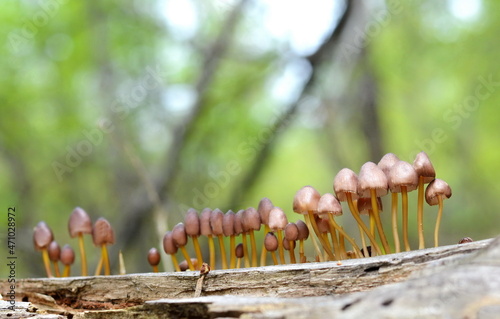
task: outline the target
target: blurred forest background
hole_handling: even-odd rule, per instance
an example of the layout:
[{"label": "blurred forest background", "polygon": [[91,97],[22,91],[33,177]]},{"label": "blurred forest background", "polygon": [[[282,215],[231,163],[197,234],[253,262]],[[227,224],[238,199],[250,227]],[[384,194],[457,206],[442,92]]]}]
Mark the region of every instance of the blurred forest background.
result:
[{"label": "blurred forest background", "polygon": [[[44,276],[41,254],[33,250],[32,229],[42,219],[50,225],[59,244],[77,246],[77,241],[68,237],[67,220],[75,205],[83,207],[94,220],[103,215],[115,228],[116,244],[110,248],[116,274],[118,250],[123,250],[128,273],[151,271],[145,256],[150,247],[160,247],[162,234],[182,220],[187,208],[217,207],[224,211],[256,206],[263,196],[286,210],[292,222],[300,218],[292,212],[292,197],[301,186],[312,185],[322,193],[332,192],[333,177],[344,166],[357,172],[365,161],[377,161],[389,151],[410,162],[419,151],[427,151],[439,176],[452,186],[454,196],[445,205],[440,244],[453,244],[466,235],[478,241],[500,234],[498,207],[500,147],[500,66],[499,59],[500,2],[492,0],[407,1],[243,0],[81,1],[43,0],[39,1],[3,1],[0,5],[0,69],[0,201],[4,217],[0,224],[2,259],[6,254],[7,207],[17,207],[17,277]],[[431,245],[437,207],[425,207],[427,246]],[[92,273],[100,253],[88,237],[85,244],[90,255],[89,269]],[[416,193],[410,195],[413,247],[416,241]],[[347,212],[340,222],[355,234],[354,222]],[[79,274],[78,256],[73,274]],[[2,277],[8,269],[0,266]]]}]

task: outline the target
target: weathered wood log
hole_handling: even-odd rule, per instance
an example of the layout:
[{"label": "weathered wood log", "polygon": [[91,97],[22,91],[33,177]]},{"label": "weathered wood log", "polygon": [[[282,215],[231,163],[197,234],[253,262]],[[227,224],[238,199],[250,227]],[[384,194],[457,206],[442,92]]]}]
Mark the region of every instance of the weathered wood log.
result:
[{"label": "weathered wood log", "polygon": [[[494,240],[487,240],[460,245],[454,245],[363,259],[343,261],[340,265],[334,262],[265,267],[236,270],[218,270],[210,272],[205,279],[202,295],[210,297],[192,298],[198,276],[198,272],[186,273],[135,274],[123,276],[58,278],[54,279],[24,279],[18,283],[16,295],[37,305],[45,306],[54,313],[73,313],[78,318],[101,318],[147,316],[154,318],[187,317],[211,318],[220,317],[238,317],[243,314],[248,318],[265,318],[278,316],[284,318],[323,318],[326,314],[354,318],[370,313],[370,317],[419,318],[441,317],[445,314],[476,314],[482,311],[486,314],[500,308],[500,237]],[[5,282],[1,282],[1,290],[4,295],[7,287]],[[116,310],[82,311],[86,309],[110,309]],[[122,309],[134,305],[139,306]]]}]

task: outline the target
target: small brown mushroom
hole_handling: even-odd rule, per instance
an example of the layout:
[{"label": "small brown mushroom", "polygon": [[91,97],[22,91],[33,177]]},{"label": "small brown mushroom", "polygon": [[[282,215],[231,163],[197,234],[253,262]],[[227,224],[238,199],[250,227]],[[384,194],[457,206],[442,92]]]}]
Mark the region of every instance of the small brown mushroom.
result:
[{"label": "small brown mushroom", "polygon": [[42,256],[47,276],[48,278],[53,277],[51,272],[50,265],[50,260],[48,252],[48,248],[49,244],[53,241],[54,237],[52,232],[48,225],[44,221],[40,221],[34,229],[33,238],[35,249],[42,251]]},{"label": "small brown mushroom", "polygon": [[[397,210],[398,202],[398,193],[391,193],[391,220],[393,235],[395,250],[398,254],[401,250],[399,237],[398,226]],[[382,169],[382,170],[389,181],[389,174],[390,170],[396,163],[400,161],[400,160],[395,154],[391,153],[386,153],[382,158],[377,165]]]},{"label": "small brown mushroom", "polygon": [[282,209],[278,207],[274,207],[271,211],[269,215],[269,224],[270,230],[277,232],[278,238],[278,250],[281,264],[285,264],[284,250],[282,245],[283,235],[283,231],[288,223],[287,217],[286,216]]},{"label": "small brown mushroom", "polygon": [[248,251],[248,246],[247,242],[246,233],[244,230],[243,223],[243,216],[244,210],[239,210],[235,215],[234,222],[234,226],[235,232],[237,235],[241,234],[242,236],[242,244],[244,256],[243,257],[246,269],[247,268],[251,267],[250,259]]},{"label": "small brown mushroom", "polygon": [[236,266],[235,243],[235,234],[234,223],[235,213],[231,210],[229,210],[225,215],[224,213],[223,222],[223,228],[224,236],[229,237],[230,239],[230,261],[229,268],[235,268]]},{"label": "small brown mushroom", "polygon": [[210,218],[210,223],[212,230],[213,235],[217,236],[218,240],[221,258],[222,269],[226,269],[228,268],[226,255],[223,234],[224,236],[223,225],[223,221],[224,213],[219,209],[217,208],[212,211]]},{"label": "small brown mushroom", "polygon": [[278,265],[278,261],[276,257],[275,251],[277,250],[279,246],[279,242],[274,233],[270,232],[268,232],[265,237],[264,239],[264,243],[266,250],[270,252],[273,260],[274,265]]},{"label": "small brown mushroom", "polygon": [[237,263],[236,268],[240,268],[241,266],[241,260],[244,256],[244,252],[242,243],[239,243],[235,248],[235,255],[237,259]]},{"label": "small brown mushroom", "polygon": [[109,257],[107,249],[107,244],[114,244],[114,232],[110,224],[106,219],[101,217],[101,218],[97,219],[93,227],[92,233],[94,245],[101,247],[101,254],[102,262],[104,265],[104,269],[105,275],[111,275]]},{"label": "small brown mushroom", "polygon": [[465,237],[461,239],[458,243],[459,244],[463,244],[473,242],[473,239],[470,237]]},{"label": "small brown mushroom", "polygon": [[413,167],[419,177],[418,184],[418,198],[417,215],[417,219],[419,242],[419,249],[425,249],[425,242],[423,226],[423,214],[424,188],[424,184],[430,183],[434,179],[436,175],[435,170],[427,154],[423,152],[418,153],[413,163]]},{"label": "small brown mushroom", "polygon": [[178,249],[176,245],[174,244],[171,231],[167,231],[164,236],[163,239],[163,248],[166,254],[171,256],[172,262],[174,267],[177,272],[181,271],[179,264],[175,255],[177,253]]},{"label": "small brown mushroom", "polygon": [[448,199],[452,196],[452,192],[450,186],[444,181],[440,179],[435,179],[431,182],[430,182],[426,189],[425,195],[426,201],[430,206],[439,205],[438,214],[434,234],[434,243],[435,247],[438,247],[438,243],[439,229],[442,215],[443,211],[443,203],[444,199]]},{"label": "small brown mushroom", "polygon": [[150,249],[147,256],[149,264],[152,266],[153,270],[153,272],[158,272],[158,264],[159,264],[161,260],[161,256],[159,252],[156,248],[154,248],[154,247]]},{"label": "small brown mushroom", "polygon": [[186,234],[192,238],[195,251],[197,258],[202,265],[203,262],[203,258],[201,250],[198,239],[201,233],[200,230],[200,220],[197,212],[194,208],[189,208],[185,215],[184,222]]},{"label": "small brown mushroom", "polygon": [[61,253],[60,257],[61,263],[65,265],[63,273],[63,277],[69,277],[70,275],[70,270],[71,266],[74,262],[75,256],[74,250],[68,245],[66,245],[61,249]]},{"label": "small brown mushroom", "polygon": [[56,277],[60,277],[61,275],[59,270],[58,263],[60,259],[60,255],[61,251],[59,244],[55,241],[53,241],[49,244],[48,249],[49,258],[52,262],[54,267]]},{"label": "small brown mushroom", "polygon": [[308,239],[309,235],[309,230],[307,226],[302,220],[298,220],[296,223],[299,233],[298,237],[299,243],[299,254],[300,262],[305,264],[306,260],[304,249],[304,241]]},{"label": "small brown mushroom", "polygon": [[284,233],[284,242],[288,242],[287,246],[290,248],[288,249],[291,263],[295,264],[296,262],[295,256],[294,252],[295,242],[298,238],[299,234],[299,230],[296,224],[294,223],[288,223],[285,228]]},{"label": "small brown mushroom", "polygon": [[177,223],[172,230],[172,238],[173,242],[181,251],[188,264],[190,270],[193,271],[195,270],[194,266],[191,262],[191,259],[185,247],[187,244],[187,235],[185,229],[185,227],[183,223]]},{"label": "small brown mushroom", "polygon": [[[266,234],[270,231],[268,224],[269,222],[269,214],[271,210],[274,206],[270,199],[266,197],[260,200],[257,210],[260,216],[262,224],[264,225],[264,230]],[[265,248],[265,246],[263,242],[261,251],[260,264],[261,266],[265,266],[266,262],[266,255],[267,251]]]},{"label": "small brown mushroom", "polygon": [[212,211],[210,208],[205,208],[201,211],[200,216],[200,229],[201,235],[206,236],[207,236],[208,239],[210,259],[210,267],[214,270],[216,265],[215,256],[215,245],[214,243],[212,231],[210,223],[210,219]]},{"label": "small brown mushroom", "polygon": [[82,276],[87,276],[88,274],[86,255],[85,250],[83,236],[85,234],[92,234],[92,223],[91,219],[87,213],[80,207],[76,207],[72,212],[69,219],[68,223],[68,227],[69,233],[71,238],[78,237],[79,247],[81,259],[81,272]]},{"label": "small brown mushroom", "polygon": [[259,231],[261,226],[261,219],[259,214],[255,208],[249,207],[243,212],[242,217],[242,224],[244,232],[248,233],[250,236],[252,254],[251,263],[252,267],[258,267],[257,252],[254,231]]},{"label": "small brown mushroom", "polygon": [[189,262],[186,260],[181,261],[179,264],[180,271],[184,271],[182,272],[189,270],[191,271],[189,267],[188,263],[190,263],[196,268],[198,268],[198,262],[196,258],[191,258]]}]

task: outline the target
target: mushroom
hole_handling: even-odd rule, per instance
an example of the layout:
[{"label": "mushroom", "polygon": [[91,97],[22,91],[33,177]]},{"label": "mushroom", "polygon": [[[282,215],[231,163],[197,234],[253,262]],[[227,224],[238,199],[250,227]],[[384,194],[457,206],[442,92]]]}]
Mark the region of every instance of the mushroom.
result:
[{"label": "mushroom", "polygon": [[53,241],[54,237],[52,231],[44,221],[40,221],[34,229],[33,239],[35,248],[37,250],[41,250],[45,269],[48,278],[53,277],[51,272],[50,265],[50,261],[48,252],[48,248],[49,244]]},{"label": "mushroom", "polygon": [[[397,209],[398,203],[398,193],[391,193],[391,220],[395,250],[398,254],[401,250],[398,229]],[[395,154],[391,153],[386,153],[381,159],[378,163],[379,168],[383,171],[389,181],[389,172],[392,167],[396,163],[400,161],[400,160]]]},{"label": "mushroom", "polygon": [[230,261],[229,268],[235,268],[236,266],[235,243],[235,236],[234,223],[235,213],[231,210],[229,210],[223,217],[223,228],[224,236],[229,237],[230,239]]},{"label": "mushroom", "polygon": [[404,161],[399,161],[393,165],[389,172],[388,183],[389,183],[389,187],[392,193],[401,193],[402,201],[402,208],[403,216],[402,220],[403,224],[403,240],[406,252],[407,251],[411,250],[408,238],[408,199],[407,192],[411,191],[416,189],[418,184],[418,176],[415,170],[412,165]]},{"label": "mushroom", "polygon": [[[270,199],[266,197],[260,200],[257,210],[260,216],[261,220],[261,222],[264,226],[265,233],[267,234],[270,230],[268,225],[269,221],[269,214],[271,210],[274,206]],[[260,263],[261,267],[266,265],[266,255],[267,251],[265,248],[265,246],[263,242],[261,252]]]},{"label": "mushroom", "polygon": [[240,268],[241,266],[241,260],[244,256],[244,252],[242,243],[239,243],[235,248],[235,255],[237,259],[237,263],[236,268]]},{"label": "mushroom", "polygon": [[193,271],[195,270],[194,266],[191,261],[191,259],[185,247],[187,243],[187,235],[185,229],[185,227],[183,223],[177,223],[172,230],[172,238],[173,242],[181,251],[188,264],[190,270]]},{"label": "mushroom", "polygon": [[243,212],[242,217],[242,221],[243,231],[249,234],[250,236],[252,254],[251,263],[252,267],[258,267],[257,252],[254,231],[259,231],[261,226],[261,219],[259,214],[255,208],[249,207]]},{"label": "mushroom", "polygon": [[197,212],[194,208],[189,208],[185,215],[184,222],[185,226],[186,234],[192,238],[195,251],[197,258],[202,265],[203,262],[203,258],[201,250],[198,239],[200,235],[200,220]]},{"label": "mushroom", "polygon": [[235,232],[238,236],[240,234],[242,235],[242,239],[243,255],[245,266],[246,268],[251,267],[250,258],[249,258],[247,241],[246,234],[244,231],[243,224],[243,216],[244,210],[239,210],[235,215],[234,222],[234,226]]},{"label": "mushroom", "polygon": [[417,215],[417,219],[419,242],[419,249],[425,249],[425,242],[423,226],[423,212],[424,190],[424,184],[430,183],[434,179],[436,175],[435,170],[429,158],[426,153],[422,151],[423,152],[418,153],[413,163],[413,167],[417,173],[418,177],[418,198]]},{"label": "mushroom", "polygon": [[61,250],[60,261],[65,265],[63,273],[63,277],[69,277],[70,275],[70,268],[73,263],[74,263],[75,255],[74,251],[70,246],[66,244]]},{"label": "mushroom", "polygon": [[440,179],[435,179],[431,182],[430,182],[426,189],[425,195],[426,201],[430,206],[439,205],[438,214],[435,227],[434,236],[434,243],[435,247],[438,247],[438,238],[439,230],[443,209],[443,200],[452,197],[452,192],[450,186],[444,181]]},{"label": "mushroom", "polygon": [[[304,186],[298,191],[294,197],[293,204],[293,208],[294,212],[304,215],[305,222],[308,227],[313,229],[321,244],[323,248],[327,253],[330,259],[335,259],[333,252],[328,247],[328,242],[325,242],[322,235],[319,232],[314,216],[315,213],[317,213],[317,205],[319,200],[321,196],[317,190],[310,186]],[[316,252],[320,258],[320,261],[324,261],[322,255],[317,243],[313,246],[315,246]],[[313,244],[316,243],[313,236]]]},{"label": "mushroom", "polygon": [[343,214],[341,205],[337,198],[333,194],[329,193],[324,193],[321,197],[318,203],[318,212],[321,218],[327,219],[330,225],[330,232],[333,240],[334,250],[338,249],[339,253],[342,258],[346,258],[347,256],[343,245],[339,245],[341,244],[337,241],[336,231],[340,232],[339,233],[339,238],[341,234],[343,238],[347,239],[352,246],[356,253],[359,258],[361,258],[361,252],[355,241],[351,238],[335,220],[334,217],[339,216]]},{"label": "mushroom", "polygon": [[275,251],[278,249],[279,243],[278,239],[276,237],[273,232],[268,232],[265,237],[264,239],[264,243],[266,250],[270,252],[273,260],[274,265],[278,265],[278,261],[276,257]]},{"label": "mushroom", "polygon": [[301,220],[298,220],[296,223],[299,233],[297,240],[299,240],[299,258],[301,263],[305,263],[306,262],[306,258],[304,252],[304,241],[308,239],[309,235],[309,229],[305,223]]},{"label": "mushroom", "polygon": [[212,211],[210,208],[204,208],[200,214],[200,231],[203,236],[207,236],[208,238],[209,249],[210,259],[210,265],[212,269],[215,269],[215,245],[213,240],[212,231],[210,223],[210,219]]},{"label": "mushroom", "polygon": [[[181,271],[187,271],[188,269],[190,270],[187,260],[184,260],[179,263],[180,272]],[[195,269],[198,268],[198,262],[196,258],[192,258],[191,257],[190,262],[194,267]]]},{"label": "mushroom", "polygon": [[159,252],[156,248],[154,248],[154,247],[150,249],[147,256],[149,264],[152,266],[153,270],[153,272],[158,272],[158,264],[159,264],[161,260],[161,256]]},{"label": "mushroom", "polygon": [[284,250],[282,245],[283,235],[283,231],[288,223],[287,217],[286,216],[282,209],[278,207],[274,207],[270,212],[269,217],[269,224],[270,230],[277,232],[278,236],[278,250],[281,264],[285,264]]},{"label": "mushroom", "polygon": [[61,251],[59,244],[55,241],[53,241],[49,244],[48,248],[48,252],[49,258],[52,262],[54,267],[56,277],[60,277],[61,275],[59,270],[58,263],[60,259],[60,255]]},{"label": "mushroom", "polygon": [[[363,241],[363,232],[367,235],[372,245],[376,249],[377,254],[381,255],[381,251],[379,246],[367,227],[362,220],[355,206],[354,205],[353,200],[358,198],[357,190],[358,186],[358,176],[351,170],[347,168],[344,168],[338,172],[334,179],[334,183],[333,188],[335,193],[337,197],[340,202],[345,201],[348,203],[351,213],[357,222],[360,229],[360,233]],[[366,249],[366,244],[363,244],[363,248]]]},{"label": "mushroom", "polygon": [[227,269],[227,260],[226,255],[223,234],[224,236],[223,225],[223,221],[224,213],[219,209],[217,208],[212,211],[210,218],[210,225],[212,229],[212,234],[217,236],[218,240],[221,258],[222,269]]},{"label": "mushroom", "polygon": [[473,239],[470,237],[465,237],[461,239],[458,243],[459,244],[463,244],[473,242]]},{"label": "mushroom", "polygon": [[172,262],[176,271],[181,271],[179,265],[179,264],[175,255],[176,254],[178,249],[176,245],[174,244],[171,231],[167,231],[164,236],[163,239],[163,248],[166,254],[170,255],[171,256]]},{"label": "mushroom", "polygon": [[81,259],[81,273],[83,277],[88,275],[86,255],[85,250],[83,236],[85,234],[92,234],[92,223],[91,219],[87,213],[80,207],[76,207],[72,212],[69,219],[68,223],[68,227],[69,233],[71,238],[78,237],[79,247]]},{"label": "mushroom", "polygon": [[[318,215],[314,215],[315,221],[318,228],[319,233],[325,243],[327,247],[330,251],[333,251],[331,246],[329,242],[328,235],[330,231],[329,223],[327,219],[323,219]],[[334,254],[334,260],[339,260],[339,259],[336,254],[335,256]],[[325,253],[324,259],[328,259],[328,257]]]},{"label": "mushroom", "polygon": [[111,275],[110,267],[110,263],[107,248],[107,244],[114,244],[114,233],[112,228],[110,224],[106,219],[102,217],[95,221],[92,231],[94,245],[101,247],[101,254],[102,262],[105,268],[105,275]]},{"label": "mushroom", "polygon": [[[298,238],[299,232],[299,230],[296,224],[292,223],[288,223],[285,228],[284,231],[284,243],[286,243],[289,248],[289,250],[288,248],[291,263],[295,264],[296,262],[295,256],[294,252],[295,242]],[[286,248],[285,246],[284,244],[284,248]]]}]

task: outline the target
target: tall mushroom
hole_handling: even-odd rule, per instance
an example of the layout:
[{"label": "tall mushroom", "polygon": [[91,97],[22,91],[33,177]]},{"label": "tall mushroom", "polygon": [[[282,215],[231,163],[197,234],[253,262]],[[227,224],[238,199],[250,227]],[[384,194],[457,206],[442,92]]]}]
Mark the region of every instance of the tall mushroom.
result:
[{"label": "tall mushroom", "polygon": [[68,223],[68,227],[69,233],[71,238],[78,237],[79,247],[81,259],[81,272],[82,276],[87,276],[88,274],[86,255],[85,250],[83,236],[85,234],[92,234],[92,223],[91,219],[87,213],[80,207],[76,207],[72,212],[69,219]]},{"label": "tall mushroom", "polygon": [[287,217],[286,216],[282,209],[278,207],[274,207],[271,211],[269,215],[269,224],[270,230],[277,232],[278,236],[278,250],[281,264],[285,264],[284,250],[282,242],[283,240],[283,231],[288,223]]},{"label": "tall mushroom", "polygon": [[425,242],[423,226],[423,212],[424,190],[424,184],[430,183],[434,179],[436,175],[435,170],[429,158],[426,153],[422,151],[423,152],[418,153],[413,163],[413,167],[417,173],[419,177],[418,184],[418,198],[417,215],[417,219],[419,242],[419,249],[425,249]]},{"label": "tall mushroom", "polygon": [[418,176],[415,170],[412,165],[404,161],[399,161],[390,169],[388,181],[391,192],[396,193],[401,193],[402,199],[402,208],[403,216],[402,220],[403,224],[403,240],[406,252],[407,251],[411,250],[408,237],[408,198],[407,194],[408,192],[416,189],[418,184]]},{"label": "tall mushroom", "polygon": [[[362,237],[363,232],[367,235],[370,241],[372,246],[379,255],[381,255],[381,251],[379,246],[375,239],[371,234],[369,230],[362,220],[355,206],[354,205],[353,200],[358,198],[358,176],[351,170],[347,168],[344,168],[338,172],[334,179],[334,183],[333,188],[336,195],[339,201],[347,201],[348,205],[353,216],[358,224],[359,229]],[[363,247],[364,249],[367,247]]]},{"label": "tall mushroom", "polygon": [[191,271],[194,271],[195,269],[190,257],[185,247],[187,244],[187,235],[185,229],[185,227],[183,223],[177,223],[172,230],[172,239],[174,244],[179,248],[180,248],[181,252],[186,260]]},{"label": "tall mushroom", "polygon": [[230,239],[230,259],[229,268],[235,268],[236,266],[235,243],[235,236],[234,223],[235,213],[231,210],[229,210],[225,215],[224,213],[223,222],[223,228],[224,236],[229,237]]},{"label": "tall mushroom", "polygon": [[251,263],[252,267],[257,267],[258,265],[257,252],[254,231],[259,231],[261,226],[261,219],[259,214],[255,208],[249,207],[243,212],[242,217],[242,221],[243,231],[249,234],[250,236],[252,254]]},{"label": "tall mushroom", "polygon": [[212,211],[210,208],[205,208],[201,211],[199,221],[200,219],[200,229],[201,235],[206,236],[208,237],[210,267],[214,270],[216,265],[215,256],[215,246],[213,238],[212,231],[210,223],[210,219]]},{"label": "tall mushroom", "polygon": [[40,221],[34,229],[33,238],[35,249],[42,251],[42,256],[47,277],[53,277],[50,267],[50,260],[48,252],[48,248],[49,244],[53,241],[54,237],[52,231],[44,221]]},{"label": "tall mushroom", "polygon": [[195,209],[189,208],[185,215],[184,222],[186,234],[192,238],[195,251],[199,264],[203,264],[203,258],[201,250],[198,239],[201,233],[200,230],[200,222],[199,218],[198,213]]},{"label": "tall mushroom", "polygon": [[55,241],[53,241],[49,244],[48,249],[49,258],[52,262],[54,267],[56,277],[60,277],[61,275],[59,270],[58,263],[60,259],[60,255],[61,251],[59,244]]},{"label": "tall mushroom", "polygon": [[210,227],[211,225],[213,235],[217,236],[218,240],[220,253],[221,257],[221,261],[222,269],[226,269],[228,268],[224,242],[223,220],[224,214],[220,209],[217,208],[212,211],[210,218]]},{"label": "tall mushroom", "polygon": [[75,255],[74,251],[70,246],[66,244],[61,250],[61,257],[60,257],[62,264],[64,264],[65,265],[62,277],[69,277],[70,275],[70,268],[73,263],[74,263]]},{"label": "tall mushroom", "polygon": [[[401,250],[399,237],[398,226],[397,210],[398,202],[398,193],[391,193],[391,220],[393,235],[395,250],[398,254]],[[386,153],[381,159],[378,163],[379,168],[383,171],[389,182],[389,174],[390,170],[396,163],[400,161],[396,155],[392,153]]]},{"label": "tall mushroom", "polygon": [[[260,216],[261,222],[264,226],[265,234],[266,234],[270,231],[268,223],[269,223],[269,214],[271,210],[274,206],[270,199],[266,197],[260,200],[257,210]],[[261,253],[260,262],[261,267],[266,265],[266,255],[267,251],[265,247],[265,243],[263,242]]]},{"label": "tall mushroom", "polygon": [[241,234],[242,238],[243,257],[245,265],[246,269],[247,268],[251,267],[250,258],[249,258],[247,241],[246,234],[244,231],[243,226],[243,214],[244,210],[240,210],[235,214],[234,221],[234,228],[236,236]]},{"label": "tall mushroom", "polygon": [[174,267],[177,272],[181,271],[178,261],[175,255],[177,253],[178,249],[176,245],[174,244],[171,231],[167,231],[164,236],[163,239],[163,248],[166,254],[171,256],[172,262]]},{"label": "tall mushroom", "polygon": [[105,269],[105,275],[111,275],[110,267],[110,263],[107,248],[107,244],[114,244],[114,232],[110,224],[106,219],[102,217],[95,221],[92,231],[94,245],[101,247],[101,256]]},{"label": "tall mushroom", "polygon": [[440,179],[435,179],[427,186],[425,194],[426,201],[430,206],[439,205],[438,212],[434,234],[434,243],[435,247],[438,247],[438,240],[439,230],[443,209],[443,200],[452,197],[452,192],[450,186],[444,181]]}]

